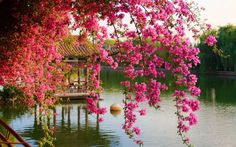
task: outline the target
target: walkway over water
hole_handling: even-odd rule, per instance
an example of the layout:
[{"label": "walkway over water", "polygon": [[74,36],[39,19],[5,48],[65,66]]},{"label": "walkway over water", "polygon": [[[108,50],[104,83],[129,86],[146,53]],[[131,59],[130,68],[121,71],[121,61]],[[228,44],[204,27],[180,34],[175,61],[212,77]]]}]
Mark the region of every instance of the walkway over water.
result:
[{"label": "walkway over water", "polygon": [[80,93],[76,92],[78,93],[58,93],[54,95],[57,97],[63,98],[61,99],[63,100],[76,100],[85,99],[88,95],[89,97],[89,93]]}]

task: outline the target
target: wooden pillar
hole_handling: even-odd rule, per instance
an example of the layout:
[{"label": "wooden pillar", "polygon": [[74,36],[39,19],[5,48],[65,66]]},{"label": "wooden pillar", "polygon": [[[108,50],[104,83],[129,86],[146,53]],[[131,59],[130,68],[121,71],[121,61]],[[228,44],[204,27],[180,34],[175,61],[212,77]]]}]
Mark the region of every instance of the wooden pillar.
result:
[{"label": "wooden pillar", "polygon": [[56,119],[57,115],[56,108],[53,108],[53,123],[54,129],[56,132]]},{"label": "wooden pillar", "polygon": [[87,92],[88,88],[89,74],[89,70],[87,64],[86,67],[86,73],[85,77],[86,75],[85,84],[85,92]]},{"label": "wooden pillar", "polygon": [[[99,114],[97,114],[96,123],[96,129],[98,132],[99,128]],[[99,103],[98,101],[97,106],[99,109]]]},{"label": "wooden pillar", "polygon": [[39,103],[39,124],[42,125],[42,116],[41,109],[41,105]]},{"label": "wooden pillar", "polygon": [[71,125],[70,114],[70,107],[68,107],[68,127],[69,129]]},{"label": "wooden pillar", "polygon": [[37,113],[37,105],[35,105],[34,110],[34,125],[37,125],[37,116],[38,118]]},{"label": "wooden pillar", "polygon": [[78,130],[80,130],[80,106],[78,106]]},{"label": "wooden pillar", "polygon": [[88,127],[88,110],[89,109],[85,108],[85,122],[86,130]]},{"label": "wooden pillar", "polygon": [[[100,80],[100,72],[101,72],[100,70],[97,76],[97,79],[101,85]],[[98,91],[98,99],[100,99],[100,93]]]},{"label": "wooden pillar", "polygon": [[79,61],[78,62],[78,74],[77,72],[78,80],[78,92],[80,92],[81,88],[81,84],[80,86],[81,82],[81,69]]},{"label": "wooden pillar", "polygon": [[65,109],[62,105],[62,120],[64,120],[64,110],[65,112],[64,108]]},{"label": "wooden pillar", "polygon": [[61,126],[64,127],[64,110],[65,112],[63,105],[62,108],[62,117]]},{"label": "wooden pillar", "polygon": [[50,116],[47,116],[47,125],[50,129]]}]

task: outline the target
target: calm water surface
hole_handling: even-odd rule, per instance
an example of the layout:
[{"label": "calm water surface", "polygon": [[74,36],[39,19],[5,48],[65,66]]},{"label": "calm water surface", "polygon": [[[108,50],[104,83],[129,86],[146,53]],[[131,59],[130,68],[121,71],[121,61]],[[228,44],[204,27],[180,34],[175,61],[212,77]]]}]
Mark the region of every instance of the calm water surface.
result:
[{"label": "calm water surface", "polygon": [[[199,124],[192,128],[188,135],[189,135],[193,144],[197,147],[236,147],[236,77],[200,76],[198,85],[201,87],[202,93],[200,98],[201,104],[201,109],[197,114],[199,118]],[[72,101],[70,102],[64,103],[56,107],[58,115],[54,123],[52,118],[50,121],[50,125],[56,124],[56,146],[59,147],[128,147],[138,146],[127,137],[121,128],[121,124],[123,123],[123,114],[111,114],[109,111],[104,117],[105,121],[101,123],[97,123],[97,115],[86,115],[87,113],[84,102],[78,101]],[[166,94],[163,98],[161,110],[156,110],[149,108],[147,110],[147,115],[138,119],[137,125],[141,128],[142,132],[140,137],[144,142],[144,147],[179,147],[184,146],[181,142],[179,137],[176,132],[176,118],[174,114],[175,110],[174,104],[172,100],[171,94]],[[37,141],[42,135],[38,119],[35,119],[34,114],[23,110],[19,108],[0,107],[0,117],[3,119],[26,139],[32,146],[37,146]],[[101,96],[104,100],[100,101],[100,106],[105,106],[109,107],[114,102],[122,104],[123,95],[119,83],[122,79],[122,75],[120,73],[104,71],[102,74],[102,79],[105,90]]]}]

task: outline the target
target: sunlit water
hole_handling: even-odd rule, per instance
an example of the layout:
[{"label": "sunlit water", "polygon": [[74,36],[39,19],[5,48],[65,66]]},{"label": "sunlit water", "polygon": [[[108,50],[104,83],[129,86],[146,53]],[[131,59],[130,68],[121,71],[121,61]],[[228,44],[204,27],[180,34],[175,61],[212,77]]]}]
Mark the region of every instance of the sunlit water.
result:
[{"label": "sunlit water", "polygon": [[[201,109],[197,114],[199,118],[199,122],[197,126],[193,127],[188,135],[195,147],[236,147],[236,79],[232,77],[227,77],[205,76],[200,78],[198,85],[201,87],[202,93],[200,98],[201,104]],[[96,115],[89,115],[86,118],[86,111],[83,103],[76,101],[67,102],[55,107],[58,114],[56,118],[56,146],[59,147],[110,147],[128,147],[137,146],[134,142],[127,137],[121,127],[123,120],[123,114],[112,114],[108,111],[104,117],[105,121],[98,124]],[[138,119],[136,125],[140,127],[142,131],[140,138],[144,141],[144,147],[177,147],[184,146],[181,142],[179,136],[177,135],[175,109],[171,94],[166,94],[162,99],[161,110],[155,110],[151,108],[147,108],[147,115]],[[0,116],[32,145],[37,147],[37,142],[42,136],[42,132],[39,126],[39,120],[34,118],[34,114],[18,109],[13,109],[6,107],[1,107],[0,112]],[[106,106],[108,107],[115,102],[122,105],[122,91],[119,86],[119,83],[122,77],[119,73],[107,72],[103,72],[102,75],[103,85],[105,89],[101,96],[100,106]],[[53,126],[53,119],[50,120],[50,125]],[[64,116],[62,115],[62,111],[64,112]],[[146,106],[144,103],[142,107]]]}]

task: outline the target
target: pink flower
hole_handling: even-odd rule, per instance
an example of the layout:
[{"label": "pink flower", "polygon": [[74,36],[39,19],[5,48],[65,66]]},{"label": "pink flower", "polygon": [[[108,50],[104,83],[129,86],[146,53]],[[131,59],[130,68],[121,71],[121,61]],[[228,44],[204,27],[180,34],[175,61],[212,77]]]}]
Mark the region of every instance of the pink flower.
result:
[{"label": "pink flower", "polygon": [[130,81],[122,81],[120,84],[125,87],[130,87]]},{"label": "pink flower", "polygon": [[87,99],[87,104],[92,105],[94,104],[94,102],[93,98],[87,98],[86,101]]},{"label": "pink flower", "polygon": [[98,114],[105,114],[107,112],[106,108],[98,108],[97,113]]},{"label": "pink flower", "polygon": [[185,140],[187,142],[191,141],[190,140],[189,137],[186,137]]},{"label": "pink flower", "polygon": [[184,124],[182,120],[179,122],[179,127],[178,125],[179,131],[184,132],[188,132],[190,128],[190,127]]},{"label": "pink flower", "polygon": [[198,87],[194,86],[193,86],[189,88],[190,91],[192,96],[200,96],[201,91]]},{"label": "pink flower", "polygon": [[190,75],[189,76],[189,80],[195,85],[196,82],[197,84],[197,79],[199,79],[195,76],[197,75],[192,74]]},{"label": "pink flower", "polygon": [[147,99],[145,93],[141,91],[137,91],[139,92],[136,92],[136,94],[135,98],[136,102],[140,103],[141,102],[145,102]]},{"label": "pink flower", "polygon": [[36,101],[31,98],[27,100],[27,103],[29,107],[33,107],[36,103]]},{"label": "pink flower", "polygon": [[104,118],[100,117],[99,117],[98,121],[101,122],[105,121],[104,120]]},{"label": "pink flower", "polygon": [[98,74],[101,70],[101,68],[100,64],[96,64],[94,67],[94,71],[95,69]]},{"label": "pink flower", "polygon": [[102,49],[100,49],[100,55],[102,59],[103,59],[107,58],[108,54],[108,52],[106,50]]},{"label": "pink flower", "polygon": [[141,140],[136,140],[136,142],[135,140],[136,144],[141,145],[139,146],[143,145],[143,142]]},{"label": "pink flower", "polygon": [[140,92],[148,90],[147,89],[147,85],[145,83],[141,83],[139,84],[135,83],[134,87],[135,85],[135,90]]},{"label": "pink flower", "polygon": [[138,127],[134,127],[133,129],[133,133],[134,131],[136,135],[140,135],[140,131],[141,132],[139,128]]},{"label": "pink flower", "polygon": [[184,112],[188,112],[189,110],[189,109],[186,105],[182,105],[182,111]]},{"label": "pink flower", "polygon": [[97,89],[100,85],[100,81],[98,80],[97,80],[95,82],[94,80],[94,85]]},{"label": "pink flower", "polygon": [[127,102],[126,108],[131,111],[132,111],[137,108],[138,108],[138,107],[137,103],[129,102],[128,104]]},{"label": "pink flower", "polygon": [[206,24],[207,30],[210,30],[212,28],[211,24]]},{"label": "pink flower", "polygon": [[118,15],[118,18],[122,19],[126,16],[122,13]]},{"label": "pink flower", "polygon": [[118,67],[118,63],[116,62],[114,62],[112,66],[113,69],[116,69]]},{"label": "pink flower", "polygon": [[188,120],[189,120],[189,124],[190,126],[195,125],[197,124],[198,120],[195,114],[194,113],[190,113]]},{"label": "pink flower", "polygon": [[185,97],[185,91],[174,90],[176,91],[174,92],[173,96],[177,97],[181,97],[179,96],[184,97]]},{"label": "pink flower", "polygon": [[114,62],[113,58],[110,56],[108,58],[107,56],[106,62],[110,65],[112,65]]},{"label": "pink flower", "polygon": [[130,31],[126,33],[126,36],[132,38],[136,38],[137,36],[136,32],[134,31]]},{"label": "pink flower", "polygon": [[217,38],[216,40],[215,36],[211,35],[209,35],[206,40],[207,41],[205,41],[208,46],[212,46],[217,43]]},{"label": "pink flower", "polygon": [[199,110],[200,104],[201,103],[197,100],[189,100],[188,103],[189,107],[193,110],[191,111],[195,111]]},{"label": "pink flower", "polygon": [[153,57],[153,61],[157,67],[161,67],[164,63],[164,60],[162,58],[158,57],[155,55]]},{"label": "pink flower", "polygon": [[166,70],[170,70],[171,68],[171,64],[169,62],[165,62],[165,68]]},{"label": "pink flower", "polygon": [[146,109],[143,109],[139,110],[140,115],[142,116],[146,115]]}]

